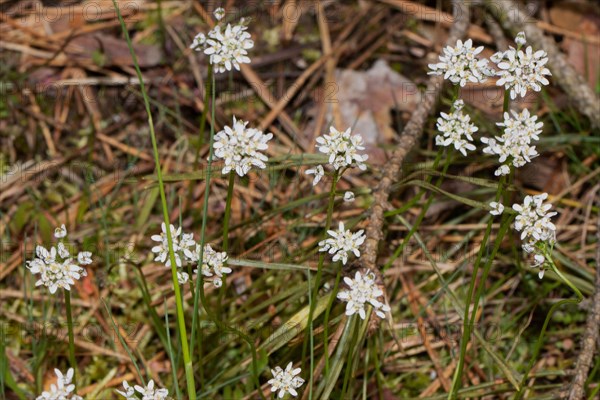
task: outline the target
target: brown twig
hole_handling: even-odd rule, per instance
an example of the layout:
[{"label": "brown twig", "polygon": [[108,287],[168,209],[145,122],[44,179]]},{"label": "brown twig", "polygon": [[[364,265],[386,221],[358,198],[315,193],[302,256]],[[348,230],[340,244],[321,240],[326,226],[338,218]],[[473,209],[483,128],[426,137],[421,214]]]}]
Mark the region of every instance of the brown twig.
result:
[{"label": "brown twig", "polygon": [[[596,255],[595,259],[596,265],[595,292],[592,299],[591,307],[583,337],[581,349],[576,365],[574,378],[568,392],[568,399],[573,400],[582,399],[584,395],[584,387],[596,348],[596,344],[599,338],[600,318],[600,216],[597,219],[597,228],[596,235],[597,239],[596,248]],[[600,199],[597,203],[600,205]]]},{"label": "brown twig", "polygon": [[[382,177],[373,194],[374,199],[373,206],[366,232],[365,253],[362,259],[364,267],[374,270],[376,266],[378,245],[383,238],[383,214],[387,204],[391,187],[397,176],[404,160],[409,151],[414,147],[421,135],[427,118],[432,111],[443,86],[443,76],[431,76],[421,102],[416,110],[412,115],[400,137],[398,146],[383,170]],[[465,34],[469,25],[469,6],[461,1],[453,1],[454,23],[452,27],[446,44],[454,46],[457,40],[462,38]]]},{"label": "brown twig", "polygon": [[571,66],[564,55],[560,51],[552,37],[545,36],[534,20],[528,20],[528,13],[512,0],[486,0],[485,3],[504,28],[515,34],[520,31],[524,31],[528,40],[535,48],[545,50],[548,55],[548,65],[553,79],[562,87],[565,92],[574,102],[579,111],[590,119],[593,127],[600,128],[600,99],[594,93],[582,76]]}]

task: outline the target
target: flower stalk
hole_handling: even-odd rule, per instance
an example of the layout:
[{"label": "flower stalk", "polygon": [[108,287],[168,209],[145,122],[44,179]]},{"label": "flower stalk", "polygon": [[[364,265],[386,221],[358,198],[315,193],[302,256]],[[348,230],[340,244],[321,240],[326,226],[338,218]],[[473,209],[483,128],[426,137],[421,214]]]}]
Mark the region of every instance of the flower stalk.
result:
[{"label": "flower stalk", "polygon": [[222,247],[223,251],[227,252],[228,250],[229,239],[228,237],[230,216],[231,214],[231,207],[234,187],[235,181],[235,175],[232,170],[229,174],[227,195],[225,212],[223,226],[223,238]]},{"label": "flower stalk", "polygon": [[[177,320],[182,352],[184,361],[184,366],[189,399],[196,400],[196,391],[192,360],[189,351],[182,297],[177,275],[177,268],[170,229],[166,229],[166,234],[169,250],[169,256],[171,263],[172,281],[176,300]],[[140,84],[140,88],[148,118],[148,123],[151,139],[158,182],[164,222],[168,228],[170,225],[166,196],[164,186],[157,143],[151,109],[143,78],[131,40],[126,26],[121,14],[116,0],[113,0],[113,4],[117,13],[118,18],[127,43]]]},{"label": "flower stalk", "polygon": [[[317,273],[311,295],[311,299],[308,317],[308,322],[303,346],[302,359],[304,361],[306,354],[308,342],[308,338],[312,337],[313,327],[313,315],[316,304],[318,292],[322,275],[322,270],[325,257],[323,253],[320,253],[318,262]],[[327,214],[325,226],[325,236],[331,225],[333,211],[335,200],[336,185],[340,174],[336,168],[333,173],[328,202]],[[310,370],[314,371],[314,356],[311,348],[310,361]],[[313,380],[312,373],[310,377],[309,387],[312,394]],[[327,349],[325,350],[326,364],[328,361],[328,354]]]},{"label": "flower stalk", "polygon": [[76,391],[77,364],[75,356],[75,350],[74,335],[72,314],[71,299],[71,295],[70,291],[65,289],[64,292],[65,303],[67,320],[68,335],[69,345],[69,359],[70,365],[73,370],[73,382],[75,386],[75,393]]},{"label": "flower stalk", "polygon": [[[472,327],[469,316],[470,316],[469,310],[474,293],[474,289],[478,272],[482,258],[487,249],[487,243],[490,236],[494,218],[490,218],[487,225],[473,269],[472,275],[468,289],[463,318],[463,330],[461,340],[459,359],[452,382],[449,394],[447,399],[454,400],[457,398],[457,394],[461,384],[462,371],[463,371],[467,347],[468,342],[471,335]],[[504,189],[505,176],[501,176],[495,197],[495,202],[499,201]],[[477,312],[474,308],[473,313]],[[483,280],[481,285],[484,285]]]}]

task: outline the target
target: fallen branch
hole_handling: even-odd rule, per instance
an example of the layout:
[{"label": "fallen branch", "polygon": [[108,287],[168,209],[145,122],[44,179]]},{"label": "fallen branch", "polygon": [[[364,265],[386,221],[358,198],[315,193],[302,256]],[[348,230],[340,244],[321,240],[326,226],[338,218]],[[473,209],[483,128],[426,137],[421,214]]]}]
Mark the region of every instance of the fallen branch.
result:
[{"label": "fallen branch", "polygon": [[[596,264],[595,292],[593,296],[585,330],[582,341],[582,345],[576,365],[574,378],[568,392],[568,400],[576,400],[584,398],[585,391],[584,388],[592,362],[596,348],[596,344],[599,338],[600,318],[600,217],[597,217],[598,228],[596,232],[597,241],[596,246],[596,256],[595,260]],[[597,204],[600,205],[600,200]]]},{"label": "fallen branch", "polygon": [[512,0],[486,0],[485,3],[493,16],[498,19],[501,25],[514,35],[520,31],[524,31],[528,41],[532,43],[535,48],[545,50],[548,55],[548,65],[552,75],[552,79],[558,83],[572,100],[579,111],[590,119],[593,127],[600,128],[600,100],[582,77],[569,63],[564,55],[560,51],[552,37],[545,36],[534,20],[528,20],[529,14]]},{"label": "fallen branch", "polygon": [[[392,185],[401,169],[405,157],[415,145],[422,134],[425,122],[432,111],[442,89],[444,81],[443,76],[431,76],[421,102],[416,110],[412,115],[400,137],[398,146],[383,170],[381,179],[374,191],[374,198],[373,205],[366,231],[365,253],[361,258],[364,267],[375,270],[379,243],[383,238],[383,214],[388,203],[388,199]],[[454,24],[452,26],[446,45],[455,46],[456,41],[464,37],[469,25],[469,6],[461,1],[453,1]]]}]

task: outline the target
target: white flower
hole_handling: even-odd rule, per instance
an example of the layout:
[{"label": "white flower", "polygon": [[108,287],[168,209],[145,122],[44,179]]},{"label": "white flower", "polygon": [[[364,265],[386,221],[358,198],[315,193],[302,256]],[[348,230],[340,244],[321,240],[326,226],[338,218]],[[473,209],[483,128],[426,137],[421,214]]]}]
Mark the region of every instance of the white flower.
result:
[{"label": "white flower", "polygon": [[525,32],[522,31],[518,33],[515,38],[515,42],[519,47],[525,45],[526,43],[526,37]]},{"label": "white flower", "polygon": [[463,88],[468,82],[477,83],[485,82],[487,76],[494,74],[489,68],[487,59],[478,59],[477,56],[483,50],[483,46],[472,48],[472,40],[469,39],[463,43],[460,39],[457,42],[456,47],[447,46],[443,51],[439,58],[440,63],[428,65],[431,70],[428,74],[433,75],[444,75],[444,79],[449,79],[452,83],[458,84]]},{"label": "white flower", "polygon": [[[522,205],[515,203],[512,207],[518,214],[515,220],[515,229],[521,233],[522,246],[525,252],[530,253],[539,253],[539,247],[546,243],[553,244],[556,240],[556,226],[549,220],[558,213],[549,211],[553,205],[544,202],[548,196],[547,192],[542,194],[533,196],[526,196]],[[537,254],[534,258],[537,264],[533,266],[543,265],[545,260],[541,254]]]},{"label": "white flower", "polygon": [[68,252],[62,243],[58,243],[58,253],[57,248],[53,247],[48,251],[42,246],[36,246],[36,258],[25,263],[30,272],[35,275],[39,273],[39,278],[34,285],[39,286],[46,286],[53,295],[59,287],[69,291],[72,285],[83,276],[87,275],[86,269],[74,263]]},{"label": "white flower", "polygon": [[[159,244],[154,246],[151,251],[158,254],[154,260],[164,263],[167,267],[171,267],[171,261],[169,255],[169,250],[166,227],[164,221],[161,225],[162,232],[158,235],[152,235],[151,238],[154,241],[159,242]],[[178,253],[180,249],[179,244],[179,237],[181,233],[181,227],[176,229],[172,224],[169,225],[172,242],[173,251],[176,264],[179,268],[182,265],[180,256]]]},{"label": "white flower", "polygon": [[204,33],[198,33],[194,38],[192,43],[189,47],[196,50],[198,50],[206,44],[207,39]]},{"label": "white flower", "polygon": [[472,134],[479,130],[470,120],[470,116],[461,112],[465,102],[461,100],[457,100],[453,106],[454,111],[449,114],[442,112],[440,113],[441,117],[437,121],[437,129],[443,134],[436,137],[436,144],[442,146],[448,146],[453,145],[455,149],[459,151],[465,156],[467,155],[467,150],[472,151],[476,149],[472,143],[473,139]]},{"label": "white flower", "polygon": [[317,185],[324,175],[324,169],[322,165],[318,165],[314,168],[310,169],[308,169],[304,172],[309,175],[313,174],[316,176],[314,176],[312,185],[315,186]]},{"label": "white flower", "polygon": [[343,264],[347,263],[349,253],[354,253],[355,257],[360,257],[359,245],[360,247],[367,237],[363,234],[364,230],[353,233],[349,230],[345,230],[344,223],[340,221],[338,231],[328,230],[327,232],[331,237],[319,242],[319,252],[328,252],[329,254],[333,254],[333,262],[341,260]]},{"label": "white flower", "polygon": [[[255,45],[250,36],[242,19],[240,22],[234,25],[228,24],[223,31],[222,25],[217,25],[208,33],[208,37],[200,32],[194,39],[191,48],[199,51],[203,50],[205,54],[210,56],[209,61],[213,65],[215,73],[221,73],[225,71],[230,71],[234,68],[239,71],[241,64],[252,62],[247,55],[247,51]],[[215,11],[215,16],[217,20],[221,20],[225,14],[224,9],[220,8]]]},{"label": "white flower", "polygon": [[57,369],[54,370],[57,377],[56,383],[51,384],[49,390],[44,392],[35,399],[38,400],[83,400],[83,398],[73,393],[75,389],[75,386],[72,382],[74,374],[74,370],[71,367],[64,376],[61,371]]},{"label": "white flower", "polygon": [[92,257],[91,259],[92,253],[88,251],[82,251],[84,252],[79,252],[77,257],[78,263],[83,265],[87,265],[92,263]]},{"label": "white flower", "polygon": [[547,54],[544,50],[533,51],[530,45],[524,51],[519,48],[526,42],[524,35],[519,34],[515,40],[519,46],[518,50],[512,47],[505,51],[496,53],[492,59],[500,69],[496,74],[500,78],[497,82],[497,86],[504,86],[506,90],[510,90],[510,97],[514,99],[519,95],[524,98],[528,90],[540,91],[542,86],[550,84],[545,75],[551,76],[550,71],[545,67],[548,60]]},{"label": "white flower", "polygon": [[533,257],[535,262],[532,266],[532,268],[539,268],[538,275],[540,280],[541,279],[542,279],[544,275],[545,269],[545,258],[542,254],[537,254]]},{"label": "white flower", "polygon": [[64,243],[60,242],[57,246],[59,256],[63,258],[67,258],[71,255],[70,254],[68,250],[65,246]]},{"label": "white flower", "polygon": [[491,207],[490,214],[493,215],[500,215],[502,214],[504,210],[504,206],[501,203],[497,202],[490,202],[489,205]]},{"label": "white flower", "polygon": [[182,233],[178,245],[179,250],[184,252],[184,254],[191,249],[195,249],[196,247],[196,243],[193,237],[193,233]]},{"label": "white flower", "polygon": [[181,271],[177,271],[177,276],[179,285],[180,284],[184,284],[188,282],[189,278],[189,274],[185,272]]},{"label": "white flower", "polygon": [[36,245],[36,254],[37,258],[41,259],[44,263],[49,264],[55,261],[55,260],[57,253],[55,246],[51,248],[50,251],[46,250],[43,246],[38,245],[37,247]]},{"label": "white flower", "polygon": [[375,282],[375,276],[370,270],[363,276],[357,270],[354,281],[348,277],[344,277],[344,281],[350,289],[347,291],[339,291],[337,298],[347,302],[346,309],[346,315],[350,316],[356,313],[364,320],[366,316],[365,304],[371,304],[377,316],[381,318],[385,318],[385,312],[390,312],[390,307],[377,299],[383,295],[383,291],[379,288]]},{"label": "white flower", "polygon": [[137,391],[142,396],[141,400],[166,400],[168,397],[168,390],[163,388],[159,389],[154,389],[154,381],[151,379],[145,387],[137,385],[133,388],[129,385],[127,381],[123,381],[123,385],[126,391],[124,392],[117,390],[116,392],[128,400],[138,399],[135,392]]},{"label": "white flower", "polygon": [[[204,248],[203,257],[203,261],[200,272],[207,277],[211,277],[213,284],[217,287],[221,287],[224,275],[232,272],[232,269],[225,265],[228,259],[228,256],[226,252],[217,252],[207,243]],[[189,255],[190,259],[197,263],[200,258],[200,245],[197,245],[195,252],[190,252]],[[193,272],[197,274],[199,269],[195,269]]]},{"label": "white flower", "polygon": [[366,170],[366,165],[363,163],[368,159],[368,155],[364,154],[358,154],[358,151],[366,149],[363,145],[363,138],[359,135],[351,135],[351,129],[349,128],[343,132],[338,131],[335,127],[330,127],[330,133],[316,138],[317,146],[320,152],[329,155],[329,163],[337,170],[347,167],[356,166],[362,170]]},{"label": "white flower", "polygon": [[224,160],[225,165],[221,173],[226,174],[233,170],[240,176],[246,175],[250,170],[252,166],[262,169],[266,168],[267,156],[260,152],[268,149],[267,142],[274,136],[270,133],[265,135],[257,129],[245,127],[248,123],[233,117],[233,127],[225,126],[223,130],[217,133],[214,144],[215,156]]},{"label": "white flower", "polygon": [[353,192],[349,191],[346,191],[343,198],[345,202],[352,202],[355,200],[355,196]]},{"label": "white flower", "polygon": [[129,385],[127,381],[123,381],[123,387],[125,388],[125,392],[117,390],[116,391],[120,396],[126,397],[126,400],[137,400],[137,396],[135,394],[135,389]]},{"label": "white flower", "polygon": [[296,389],[300,388],[304,382],[302,378],[298,376],[301,372],[300,368],[293,369],[293,364],[291,361],[287,366],[285,370],[278,366],[271,370],[273,378],[268,381],[268,384],[271,385],[271,392],[274,393],[279,392],[277,397],[283,398],[286,393],[290,393],[294,397],[298,396]]},{"label": "white flower", "polygon": [[510,173],[510,169],[508,165],[502,165],[494,172],[495,176],[500,176],[507,175]]},{"label": "white flower", "polygon": [[62,223],[61,227],[56,228],[54,234],[55,237],[61,239],[59,238],[64,238],[67,234],[67,230],[64,223],[63,225]]},{"label": "white flower", "polygon": [[142,400],[163,400],[167,399],[168,394],[168,390],[163,388],[159,389],[154,389],[154,381],[150,380],[145,388],[144,387],[137,385],[134,386],[135,390],[142,395]]},{"label": "white flower", "polygon": [[493,138],[482,137],[481,141],[487,145],[483,150],[485,154],[499,155],[499,161],[502,165],[496,170],[495,176],[510,174],[510,164],[516,168],[521,167],[539,155],[535,147],[532,142],[539,140],[539,134],[542,132],[543,122],[537,122],[537,116],[531,115],[526,108],[520,113],[513,111],[504,113],[504,122],[496,124],[504,129],[502,136],[497,136]]},{"label": "white flower", "polygon": [[220,7],[216,9],[213,14],[215,17],[217,21],[221,21],[224,18],[225,14],[225,10],[221,7]]}]

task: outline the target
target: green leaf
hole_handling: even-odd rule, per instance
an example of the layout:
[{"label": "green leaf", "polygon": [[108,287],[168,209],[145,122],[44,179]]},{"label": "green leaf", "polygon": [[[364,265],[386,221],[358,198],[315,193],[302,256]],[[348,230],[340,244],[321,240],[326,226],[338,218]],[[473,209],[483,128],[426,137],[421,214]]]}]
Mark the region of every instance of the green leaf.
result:
[{"label": "green leaf", "polygon": [[22,231],[24,226],[28,223],[31,217],[31,212],[33,208],[33,203],[27,201],[20,204],[14,214],[11,220],[11,227],[14,234],[18,234]]},{"label": "green leaf", "polygon": [[44,243],[48,243],[52,242],[54,228],[52,225],[43,213],[39,213],[37,216],[38,228],[41,236]]},{"label": "green leaf", "polygon": [[[308,324],[308,318],[310,307],[307,305],[287,321],[271,335],[266,340],[262,345],[261,348],[268,349],[268,354],[271,354],[286,344],[299,334],[302,333]],[[328,303],[329,296],[324,296],[318,300],[313,313],[313,321],[324,311]]]},{"label": "green leaf", "polygon": [[[228,259],[227,263],[232,266],[238,266],[254,268],[259,268],[291,271],[289,270],[303,271],[312,270],[316,271],[316,268],[312,268],[308,266],[294,264],[278,263],[267,263],[259,261],[239,259]],[[323,268],[324,271],[332,272],[332,269]]]},{"label": "green leaf", "polygon": [[155,187],[151,189],[146,197],[144,202],[136,219],[135,226],[138,229],[142,227],[144,223],[148,221],[150,214],[155,204],[159,194],[159,187]]},{"label": "green leaf", "polygon": [[258,356],[257,369],[259,373],[265,369],[267,367],[268,363],[268,355],[266,351],[262,348],[261,347],[258,351]]},{"label": "green leaf", "polygon": [[358,316],[356,315],[345,320],[345,326],[339,341],[337,344],[334,356],[331,361],[331,368],[329,374],[320,381],[316,391],[317,395],[316,397],[323,399],[328,399],[334,387],[336,386],[338,379],[343,367],[346,363],[345,359],[347,355],[351,353],[350,345],[352,341],[353,334],[356,333],[356,327]]}]

